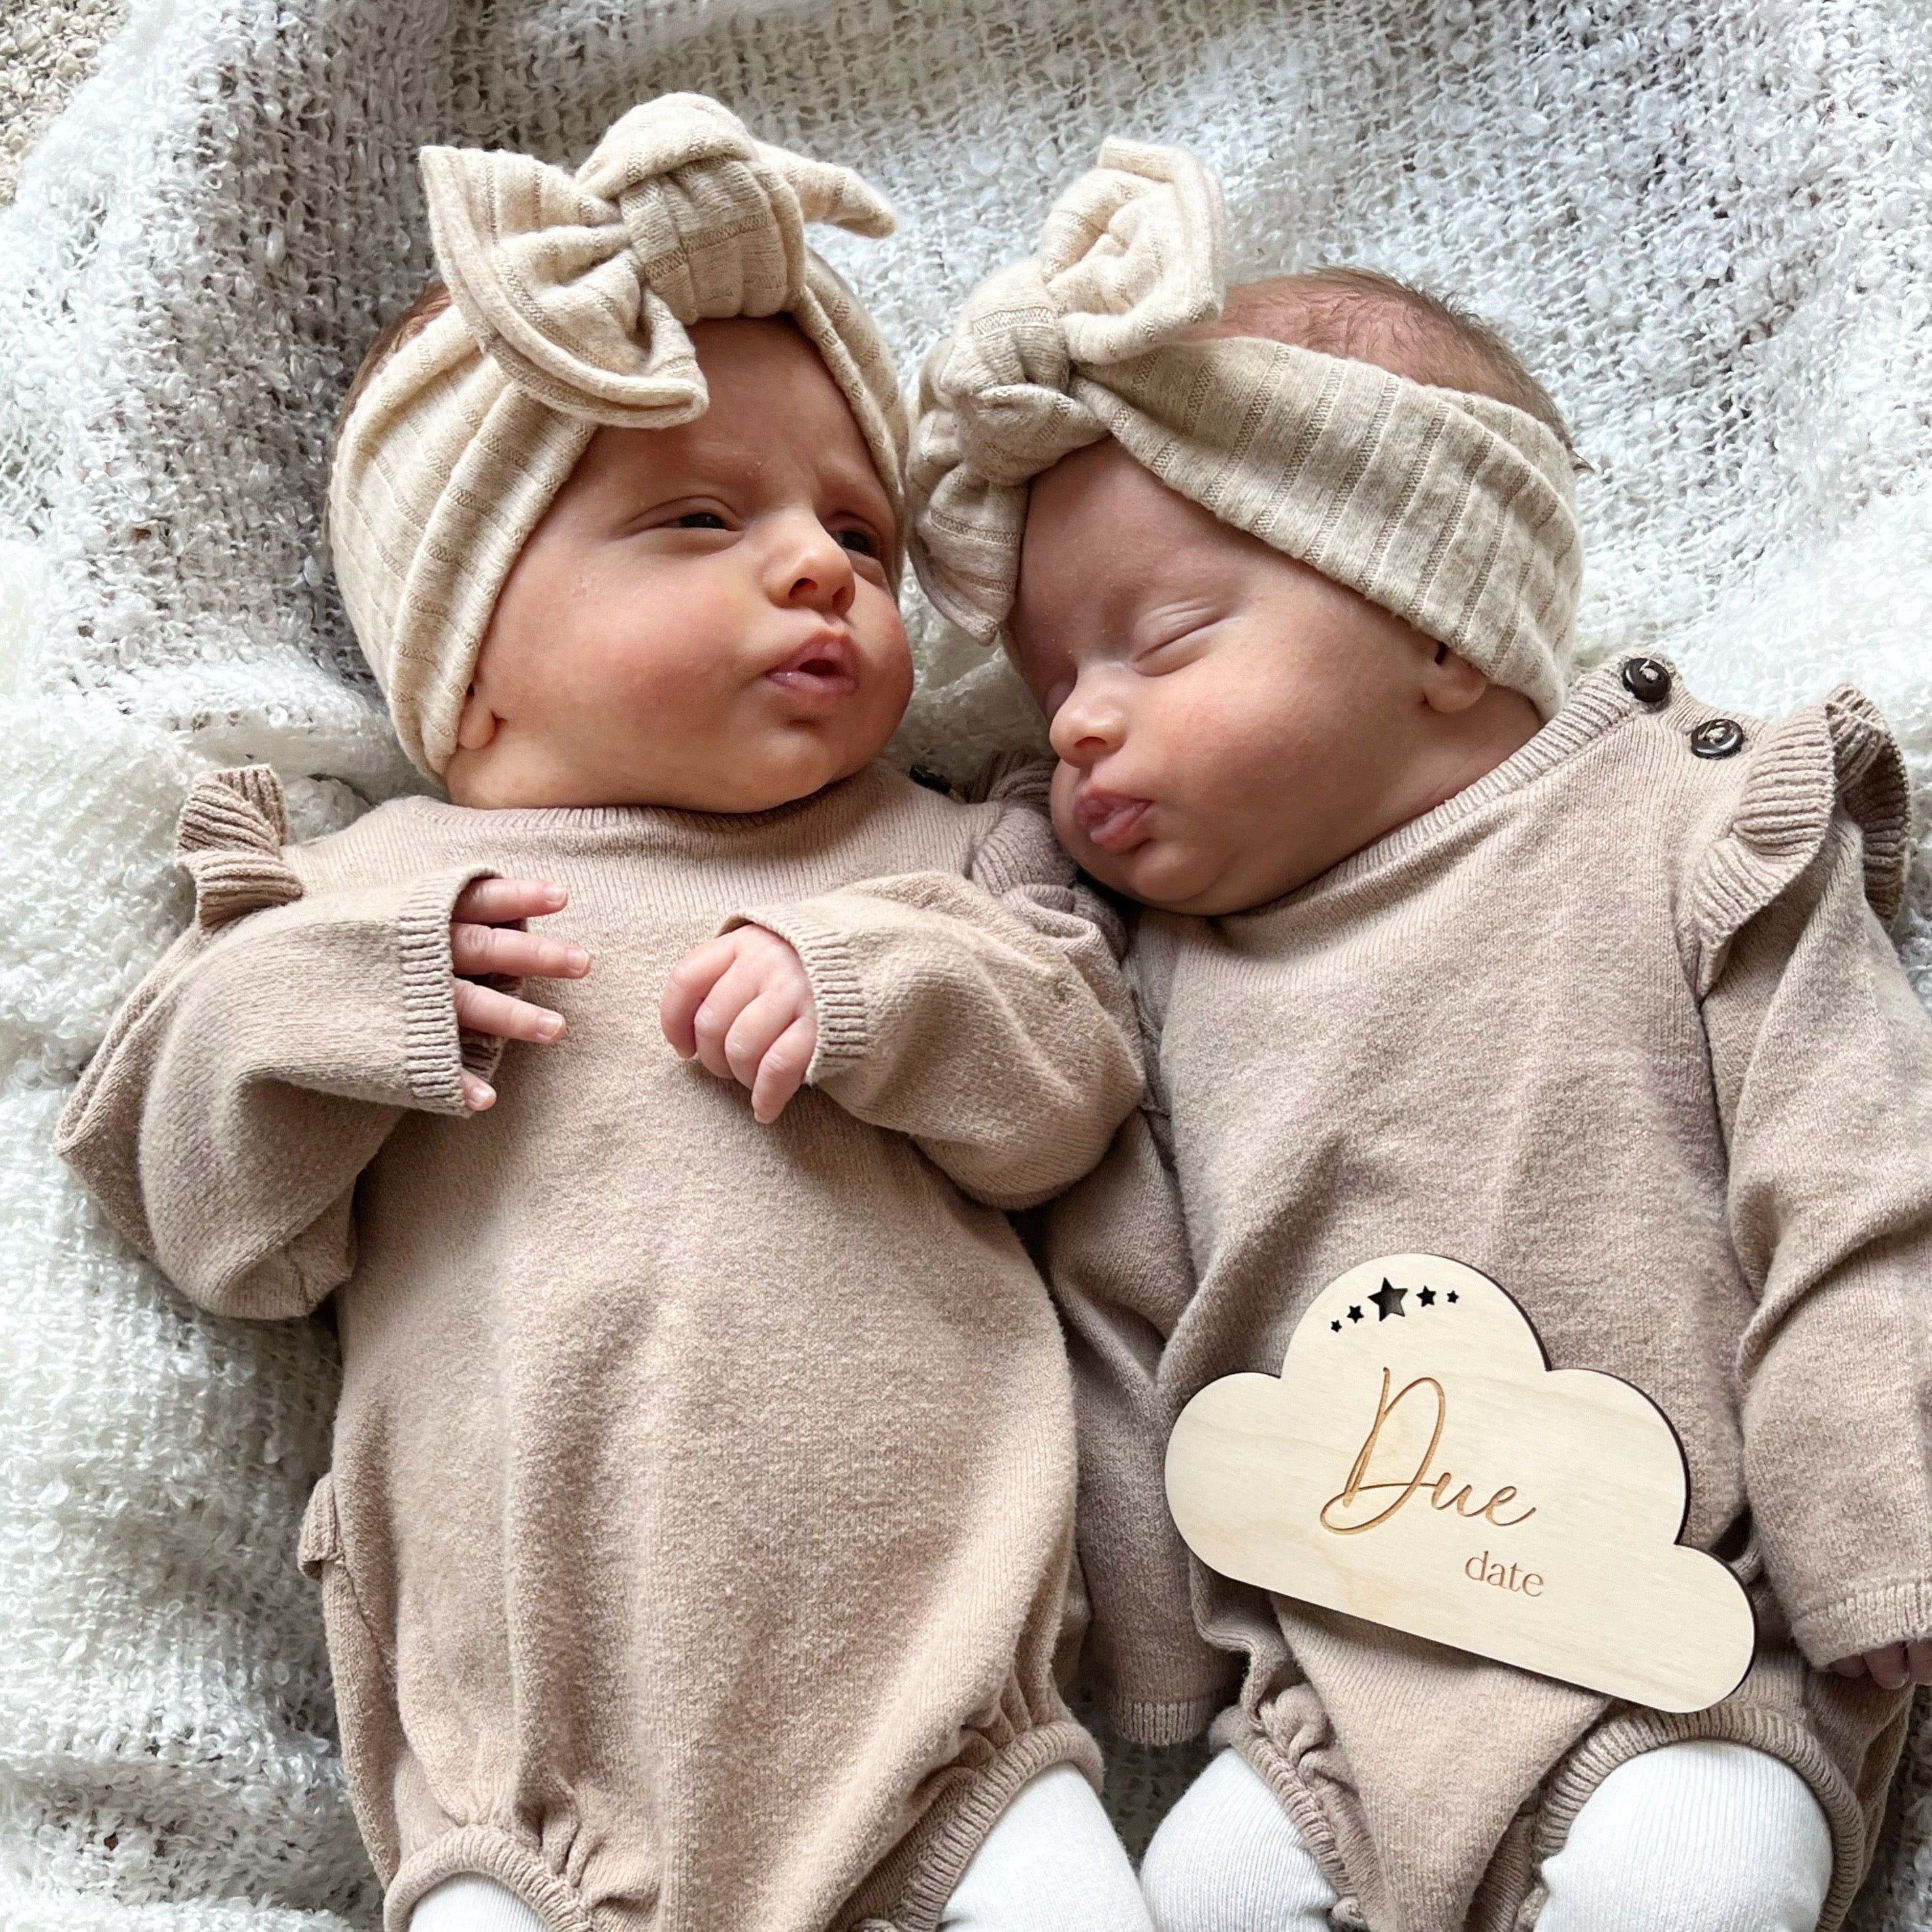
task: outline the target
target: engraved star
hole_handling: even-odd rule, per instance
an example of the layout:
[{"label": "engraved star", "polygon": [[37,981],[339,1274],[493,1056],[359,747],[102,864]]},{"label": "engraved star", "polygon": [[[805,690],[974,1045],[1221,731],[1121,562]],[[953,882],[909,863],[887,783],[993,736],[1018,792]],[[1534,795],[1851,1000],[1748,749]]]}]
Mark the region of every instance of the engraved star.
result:
[{"label": "engraved star", "polygon": [[1378,1310],[1378,1322],[1394,1316],[1400,1317],[1406,1316],[1402,1303],[1408,1291],[1393,1286],[1385,1278],[1380,1289],[1367,1298],[1376,1304]]},{"label": "engraved star", "polygon": [[1432,1288],[1424,1286],[1420,1290],[1418,1296],[1419,1304],[1425,1307],[1432,1306],[1436,1299],[1436,1293]]},{"label": "engraved star", "polygon": [[1452,1305],[1459,1300],[1459,1295],[1456,1291],[1452,1290],[1447,1292],[1445,1300]]},{"label": "engraved star", "polygon": [[1358,1306],[1352,1306],[1347,1310],[1348,1320],[1353,1322],[1358,1322],[1364,1318],[1361,1308]]}]

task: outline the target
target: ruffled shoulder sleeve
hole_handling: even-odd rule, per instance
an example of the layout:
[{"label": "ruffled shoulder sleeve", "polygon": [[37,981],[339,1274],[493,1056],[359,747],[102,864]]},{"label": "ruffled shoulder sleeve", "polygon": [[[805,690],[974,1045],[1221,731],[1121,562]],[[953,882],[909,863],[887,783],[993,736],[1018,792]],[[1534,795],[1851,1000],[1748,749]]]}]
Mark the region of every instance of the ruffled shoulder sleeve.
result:
[{"label": "ruffled shoulder sleeve", "polygon": [[253,766],[205,773],[195,782],[178,822],[176,860],[195,881],[196,922],[204,928],[220,927],[247,913],[299,899],[303,884],[282,857],[287,840],[287,819],[282,786],[272,766]]},{"label": "ruffled shoulder sleeve", "polygon": [[1835,818],[1842,813],[1862,833],[1866,895],[1880,921],[1889,926],[1902,907],[1910,847],[1909,783],[1901,752],[1875,705],[1854,687],[1846,686],[1767,730],[1755,748],[1734,812],[1699,862],[1690,882],[1687,910],[1696,956],[1696,992],[1702,998],[1723,974],[1732,940],[1747,922],[1790,888],[1821,850]]}]

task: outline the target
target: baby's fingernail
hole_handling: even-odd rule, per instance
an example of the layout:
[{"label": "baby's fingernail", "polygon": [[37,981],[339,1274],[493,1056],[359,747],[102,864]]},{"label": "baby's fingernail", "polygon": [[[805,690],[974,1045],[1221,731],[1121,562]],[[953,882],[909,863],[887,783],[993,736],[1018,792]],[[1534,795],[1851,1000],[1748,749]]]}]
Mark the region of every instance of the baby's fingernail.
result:
[{"label": "baby's fingernail", "polygon": [[479,1079],[473,1082],[466,1096],[466,1104],[470,1111],[484,1111],[493,1105],[496,1097],[496,1091],[491,1086]]},{"label": "baby's fingernail", "polygon": [[554,1040],[562,1036],[565,1030],[565,1021],[561,1015],[552,1012],[546,1013],[538,1024],[540,1036],[544,1040]]},{"label": "baby's fingernail", "polygon": [[560,907],[566,902],[567,894],[564,888],[553,882],[545,882],[544,893],[547,902],[554,907]]},{"label": "baby's fingernail", "polygon": [[590,964],[590,958],[586,951],[582,946],[573,944],[568,948],[566,956],[567,964],[572,974],[581,974],[587,971]]}]

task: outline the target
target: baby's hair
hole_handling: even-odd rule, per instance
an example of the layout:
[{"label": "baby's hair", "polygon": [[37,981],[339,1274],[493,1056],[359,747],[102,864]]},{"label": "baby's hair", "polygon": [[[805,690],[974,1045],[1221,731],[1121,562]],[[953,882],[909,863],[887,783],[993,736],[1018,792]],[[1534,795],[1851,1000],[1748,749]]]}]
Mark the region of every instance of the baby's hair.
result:
[{"label": "baby's hair", "polygon": [[1233,286],[1228,290],[1221,318],[1186,332],[1191,339],[1252,335],[1376,364],[1424,384],[1491,396],[1526,412],[1551,430],[1574,457],[1575,445],[1553,400],[1494,328],[1455,304],[1375,271],[1352,267],[1330,267]]},{"label": "baby's hair", "polygon": [[446,285],[435,278],[427,283],[408,307],[382,328],[365,352],[340,406],[332,430],[332,446],[340,440],[342,430],[364,392],[385,364],[452,303]]}]

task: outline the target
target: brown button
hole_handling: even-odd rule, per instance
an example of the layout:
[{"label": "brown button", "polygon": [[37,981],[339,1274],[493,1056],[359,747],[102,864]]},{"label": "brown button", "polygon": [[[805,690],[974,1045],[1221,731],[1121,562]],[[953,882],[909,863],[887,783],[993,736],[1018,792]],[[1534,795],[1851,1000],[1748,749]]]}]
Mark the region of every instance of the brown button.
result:
[{"label": "brown button", "polygon": [[1639,657],[1627,660],[1622,667],[1622,682],[1634,698],[1646,706],[1662,704],[1670,695],[1672,677],[1667,666],[1654,658]]},{"label": "brown button", "polygon": [[1723,759],[1733,755],[1744,747],[1746,736],[1742,728],[1734,719],[1716,718],[1707,720],[1694,728],[1690,734],[1690,747],[1694,755],[1706,759]]}]

